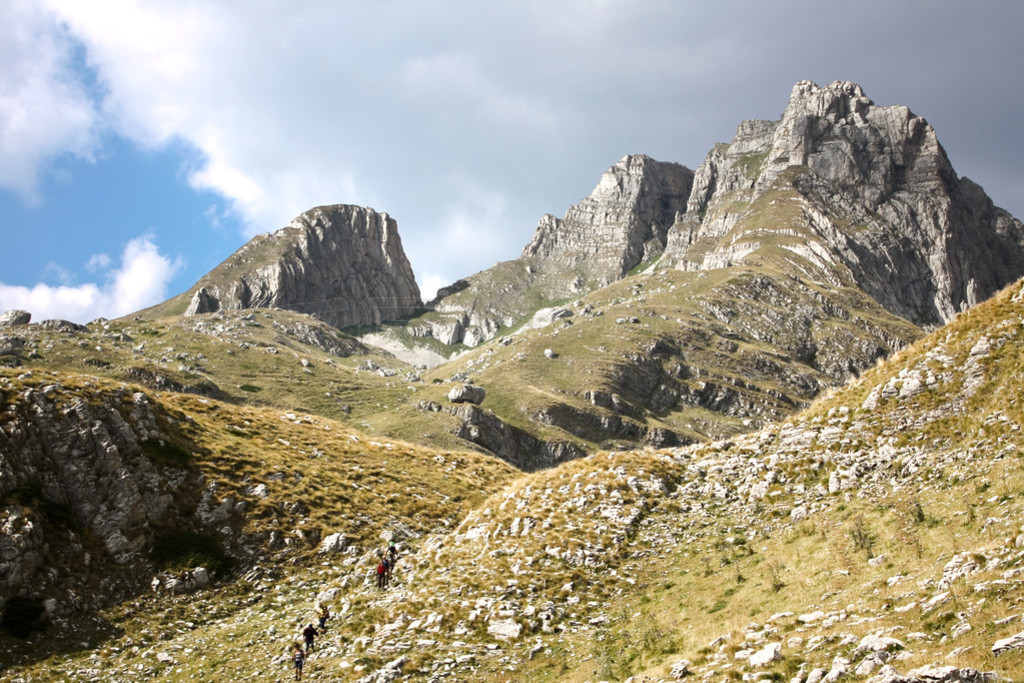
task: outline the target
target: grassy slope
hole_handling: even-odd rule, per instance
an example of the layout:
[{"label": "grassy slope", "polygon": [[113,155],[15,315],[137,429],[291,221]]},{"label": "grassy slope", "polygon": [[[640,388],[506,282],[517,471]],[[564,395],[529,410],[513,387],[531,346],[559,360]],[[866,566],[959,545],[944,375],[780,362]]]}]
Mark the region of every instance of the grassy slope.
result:
[{"label": "grassy slope", "polygon": [[[771,270],[736,268],[694,274],[671,270],[624,279],[572,303],[576,315],[540,330],[528,330],[507,338],[508,344],[492,343],[424,374],[425,379],[444,380],[462,373],[489,392],[483,405],[509,423],[549,438],[574,439],[567,432],[536,422],[535,415],[559,403],[600,414],[612,413],[592,406],[583,395],[588,390],[622,393],[618,385],[632,373],[631,364],[660,338],[681,349],[671,359],[659,361],[668,376],[679,362],[695,370],[683,383],[696,391],[710,380],[736,390],[747,403],[758,405],[768,419],[778,419],[810,401],[819,389],[835,381],[792,357],[789,349],[806,330],[787,330],[776,324],[766,312],[782,320],[789,316],[784,306],[794,306],[810,295],[780,277],[775,281],[791,287],[788,300],[781,302],[752,301],[743,287],[737,285],[758,274],[771,274]],[[852,290],[829,293],[820,290],[813,293],[854,314],[854,319],[822,315],[815,334],[821,341],[830,336],[838,343],[866,336],[861,328],[866,323],[897,338],[912,339],[919,334],[914,327],[885,313]],[[636,396],[630,417],[651,427],[667,427],[695,439],[720,436],[750,430],[750,421],[681,403],[666,411],[652,412],[644,407],[645,396]],[[749,366],[752,355],[762,355],[773,360],[774,372],[754,372]],[[803,391],[779,379],[800,377]],[[438,387],[425,393],[437,401],[446,389]],[[592,437],[598,446],[605,440],[599,433]],[[558,357],[546,358],[544,349],[551,349]],[[616,322],[638,318],[639,324]],[[725,323],[716,314],[730,317]],[[591,314],[580,314],[588,306]]]},{"label": "grassy slope", "polygon": [[[323,417],[268,408],[235,406],[202,397],[168,393],[153,395],[162,409],[179,416],[179,423],[195,445],[190,462],[204,474],[207,486],[221,500],[243,501],[246,506],[246,524],[240,534],[276,534],[281,545],[275,549],[268,543],[256,558],[243,558],[242,567],[255,561],[269,566],[272,575],[287,567],[315,562],[318,539],[334,533],[343,533],[355,547],[364,551],[381,543],[382,533],[391,530],[401,538],[415,537],[453,526],[466,511],[516,473],[503,462],[475,453],[434,450],[396,441],[376,441]],[[195,629],[214,620],[244,616],[251,602],[250,586],[244,580],[215,590],[196,602],[163,600],[161,596],[139,596],[138,601],[120,605],[93,618],[77,613],[27,642],[0,634],[0,660],[6,665],[27,664],[29,669],[14,669],[32,680],[66,678],[78,656],[99,657],[122,639],[132,643],[145,638],[166,639],[181,631],[179,619],[187,618]],[[5,371],[15,389],[46,383],[61,384],[65,396],[117,390],[122,384],[98,378],[64,373]],[[82,650],[84,642],[100,650]]]},{"label": "grassy slope", "polygon": [[[412,540],[392,591],[381,595],[365,584],[368,565],[328,563],[239,584],[234,589],[160,607],[161,614],[115,614],[136,637],[108,642],[103,650],[50,662],[36,673],[87,668],[180,680],[241,675],[285,678],[289,674],[281,654],[311,614],[313,595],[335,587],[334,611],[344,613],[307,667],[318,676],[350,681],[405,653],[405,673],[448,668],[458,680],[620,680],[639,672],[662,677],[676,660],[686,658],[699,676],[713,670],[713,680],[737,680],[750,670],[734,653],[781,641],[783,658],[764,670],[778,681],[831,664],[837,655],[861,662],[852,652],[864,634],[879,633],[900,639],[898,670],[934,663],[994,670],[1013,680],[1024,676],[1019,654],[992,658],[991,643],[1021,630],[1024,590],[1017,576],[1024,563],[1024,553],[1015,540],[1024,520],[1023,405],[1018,396],[1024,361],[1019,284],[865,374],[857,383],[821,399],[795,419],[754,434],[686,449],[599,455],[515,480],[471,511],[454,532]],[[488,619],[508,614],[526,628],[518,641],[498,642],[486,632]],[[945,565],[960,554],[978,563],[976,573],[940,586]],[[816,489],[837,473],[856,473],[845,489],[831,494]],[[156,652],[169,652],[175,664],[158,664]],[[794,523],[789,513],[803,507],[809,517]],[[899,392],[922,376],[923,390]],[[436,630],[412,627],[432,617]],[[809,624],[797,617],[820,612]]]},{"label": "grassy slope", "polygon": [[[101,376],[123,381],[141,381],[133,372],[141,371],[237,404],[303,411],[344,422],[362,432],[453,449],[464,449],[466,444],[452,437],[443,417],[414,409],[424,385],[411,367],[387,354],[363,346],[352,338],[303,314],[280,310],[259,310],[206,315],[189,318],[146,319],[139,317],[115,320],[81,333],[66,333],[44,330],[34,326],[10,329],[7,333],[21,336],[29,343],[19,362],[22,368],[37,370],[58,369]],[[301,329],[316,329],[349,355],[339,357],[302,341]]]}]

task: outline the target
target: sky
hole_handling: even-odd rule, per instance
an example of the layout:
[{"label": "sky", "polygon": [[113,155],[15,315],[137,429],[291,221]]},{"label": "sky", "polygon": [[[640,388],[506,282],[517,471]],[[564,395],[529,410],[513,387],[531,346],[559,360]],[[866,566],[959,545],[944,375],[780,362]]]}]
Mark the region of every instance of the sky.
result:
[{"label": "sky", "polygon": [[796,81],[855,81],[877,105],[904,104],[933,125],[958,174],[981,184],[998,205],[1024,218],[1024,75],[1024,3],[995,0],[861,0],[856,3],[791,0],[486,0],[1,0],[0,5],[0,310],[26,309],[38,320],[116,318],[182,292],[256,234],[278,230],[309,207],[338,203],[366,206],[393,216],[425,300],[439,287],[519,255],[543,214],[560,215],[591,192],[606,169],[627,154],[641,153],[696,169],[716,142],[728,142],[743,119],[780,119]]}]

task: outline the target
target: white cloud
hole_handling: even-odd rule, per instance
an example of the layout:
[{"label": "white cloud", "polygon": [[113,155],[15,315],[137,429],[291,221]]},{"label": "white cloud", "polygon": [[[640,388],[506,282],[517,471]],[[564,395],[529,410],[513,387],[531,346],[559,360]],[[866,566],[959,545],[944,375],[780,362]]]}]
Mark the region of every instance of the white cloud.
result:
[{"label": "white cloud", "polygon": [[440,275],[429,273],[424,273],[421,277],[418,283],[421,295],[421,299],[425,302],[427,302],[434,298],[439,289],[452,283]]},{"label": "white cloud", "polygon": [[[83,323],[99,317],[115,318],[154,304],[167,298],[168,283],[183,264],[161,254],[150,234],[130,240],[124,247],[119,266],[107,272],[101,283],[90,282],[74,286],[66,284],[53,286],[41,283],[31,287],[0,284],[0,310],[20,309],[28,310],[36,321],[53,318],[66,319]],[[89,262],[98,265],[101,261],[93,257]]]},{"label": "white cloud", "polygon": [[85,265],[85,267],[88,271],[93,273],[105,271],[111,266],[111,259],[109,255],[105,253],[99,253],[91,256]]},{"label": "white cloud", "polygon": [[[792,83],[804,78],[862,80],[869,94],[886,104],[908,88],[918,87],[921,114],[930,116],[924,97],[947,91],[950,106],[961,106],[965,130],[1015,131],[1021,91],[976,76],[1019,61],[1019,8],[981,11],[972,5],[943,2],[924,19],[911,5],[894,8],[878,0],[846,10],[841,23],[808,0],[794,0],[786,13],[767,3],[733,3],[510,0],[481,3],[324,0],[296,3],[241,3],[236,0],[44,0],[8,0],[0,8],[0,184],[31,196],[42,164],[67,152],[86,158],[96,152],[97,135],[114,133],[148,149],[180,144],[198,155],[185,175],[193,188],[220,194],[230,215],[242,218],[247,236],[278,228],[312,205],[337,202],[367,205],[396,217],[413,267],[447,282],[517,254],[542,213],[561,214],[591,188],[604,169],[629,152],[698,166],[715,141],[729,140],[740,120],[781,115]],[[934,39],[936,26],[960,26],[965,16],[989,23],[1000,12],[1008,15],[983,32],[985,45],[1005,46],[982,63],[964,59],[968,45],[950,51]],[[857,44],[867,27],[875,31],[880,11],[889,18],[876,51],[834,50],[834,45]],[[1000,125],[972,126],[979,101],[1000,117]],[[82,54],[97,82],[91,91],[72,66]],[[893,57],[909,54],[924,67],[893,69]],[[1015,148],[995,132],[989,147],[1008,153]],[[880,98],[874,84],[889,84],[893,96]],[[216,210],[207,217],[213,227],[225,216]],[[968,83],[977,83],[970,98],[960,92]]]},{"label": "white cloud", "polygon": [[73,46],[49,13],[30,0],[12,0],[0,4],[0,149],[0,186],[14,191],[31,204],[37,201],[40,174],[46,163],[62,154],[91,159],[98,145],[97,115],[92,102],[72,66]]},{"label": "white cloud", "polygon": [[229,3],[123,0],[98,4],[64,0],[49,1],[86,48],[88,60],[107,92],[102,107],[113,130],[144,147],[156,148],[176,140],[196,149],[202,159],[187,179],[196,190],[211,190],[222,195],[245,224],[249,235],[281,227],[297,214],[317,204],[356,200],[355,175],[344,153],[361,134],[339,125],[355,105],[349,101],[351,91],[334,77],[341,50],[340,42],[315,38],[338,17],[329,5],[306,15],[287,5],[261,5],[260,11],[238,10]]}]

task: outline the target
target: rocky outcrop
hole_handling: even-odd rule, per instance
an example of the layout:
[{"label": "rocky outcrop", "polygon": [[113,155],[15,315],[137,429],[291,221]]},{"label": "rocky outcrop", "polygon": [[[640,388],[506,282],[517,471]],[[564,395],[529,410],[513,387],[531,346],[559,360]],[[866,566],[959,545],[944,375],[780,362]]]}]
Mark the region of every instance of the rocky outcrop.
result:
[{"label": "rocky outcrop", "polygon": [[877,106],[854,83],[836,82],[823,88],[804,80],[794,87],[787,110],[778,122],[748,121],[741,124],[731,144],[715,146],[696,173],[686,212],[669,233],[664,262],[688,270],[714,269],[742,263],[759,263],[779,257],[790,271],[824,284],[852,281],[893,313],[921,325],[947,322],[958,312],[981,301],[1024,273],[1024,225],[993,204],[978,185],[956,174],[928,121],[902,106]]},{"label": "rocky outcrop", "polygon": [[[114,393],[92,392],[85,394],[49,380],[19,382],[0,378],[0,395],[10,399],[0,417],[0,584],[0,596],[18,595],[30,587],[33,593],[68,596],[61,608],[97,606],[139,589],[145,579],[145,569],[138,564],[140,553],[152,543],[155,528],[182,525],[178,507],[198,485],[185,468],[189,445],[172,441],[170,421],[144,393],[126,389]],[[53,569],[70,567],[89,568],[89,572]]]},{"label": "rocky outcrop", "polygon": [[593,286],[600,286],[621,278],[631,269],[660,255],[665,246],[668,230],[686,210],[694,175],[693,171],[679,164],[656,161],[645,155],[628,155],[607,170],[590,196],[568,210],[562,220],[548,214],[541,219],[530,243],[524,248],[521,256],[539,268],[569,271]]},{"label": "rocky outcrop", "polygon": [[31,320],[31,314],[27,311],[16,309],[12,309],[0,314],[0,327],[20,325],[28,324]]},{"label": "rocky outcrop", "polygon": [[525,431],[505,422],[491,412],[482,409],[475,405],[466,403],[449,409],[460,421],[456,436],[486,449],[523,471],[534,471],[549,468],[566,461],[582,457],[587,454],[579,445],[565,441],[544,441]]},{"label": "rocky outcrop", "polygon": [[468,403],[478,405],[484,400],[486,393],[484,388],[475,385],[467,384],[461,384],[449,390],[448,399],[451,403]]},{"label": "rocky outcrop", "polygon": [[549,214],[541,218],[530,243],[525,246],[519,259],[505,262],[441,290],[431,305],[432,315],[413,322],[420,336],[432,336],[447,344],[476,346],[497,336],[501,329],[515,325],[527,315],[533,315],[536,300],[557,300],[585,293],[619,279],[642,264],[653,262],[664,251],[668,230],[685,210],[693,179],[693,171],[679,164],[657,161],[645,155],[628,155],[607,170],[592,193],[568,210],[562,219]]},{"label": "rocky outcrop", "polygon": [[419,289],[401,243],[395,219],[368,208],[346,205],[319,206],[304,213],[276,233],[255,237],[218,267],[202,278],[188,294],[187,316],[223,310],[274,307],[306,313],[339,328],[395,320],[415,311],[421,305]]}]

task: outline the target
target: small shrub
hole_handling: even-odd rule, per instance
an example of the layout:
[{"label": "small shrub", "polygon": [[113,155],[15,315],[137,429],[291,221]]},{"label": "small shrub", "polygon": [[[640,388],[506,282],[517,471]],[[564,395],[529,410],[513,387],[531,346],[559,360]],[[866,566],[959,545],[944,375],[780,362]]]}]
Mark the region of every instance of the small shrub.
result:
[{"label": "small shrub", "polygon": [[242,391],[253,393],[262,391],[262,387],[250,384],[244,384],[239,386],[239,389]]},{"label": "small shrub", "polygon": [[143,452],[154,464],[175,467],[186,467],[190,462],[192,457],[190,451],[175,443],[167,441],[149,439],[141,443]]},{"label": "small shrub", "polygon": [[235,562],[223,549],[218,540],[212,536],[190,532],[168,532],[156,536],[151,551],[151,558],[160,569],[176,570],[199,566],[203,566],[218,573],[228,573]]},{"label": "small shrub", "polygon": [[6,601],[3,613],[2,622],[3,628],[14,637],[25,639],[35,630],[42,630],[45,625],[42,617],[45,611],[41,600],[21,597],[12,597]]},{"label": "small shrub", "polygon": [[779,592],[786,585],[781,577],[786,568],[784,564],[778,560],[773,560],[767,564],[766,568],[768,573],[769,583],[773,592]]},{"label": "small shrub", "polygon": [[915,500],[910,504],[910,516],[911,520],[919,524],[925,522],[926,517],[920,502]]},{"label": "small shrub", "polygon": [[866,526],[862,516],[857,516],[850,531],[851,538],[856,548],[865,551],[868,557],[871,558],[874,545],[876,541],[875,537]]}]

